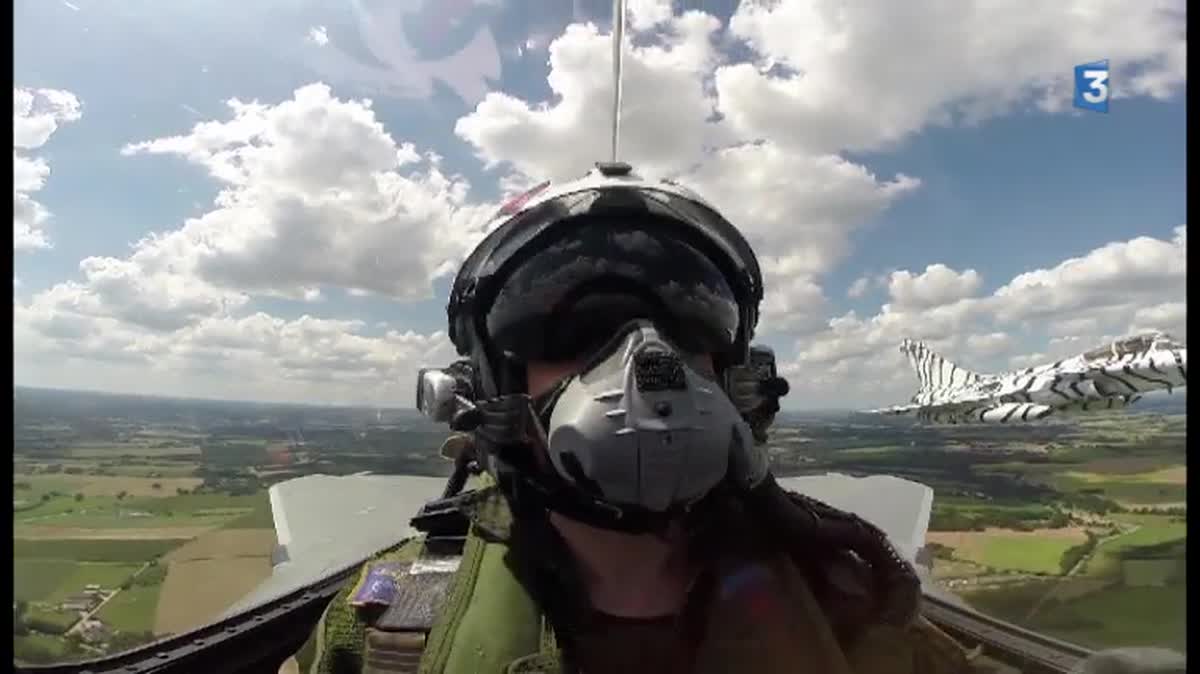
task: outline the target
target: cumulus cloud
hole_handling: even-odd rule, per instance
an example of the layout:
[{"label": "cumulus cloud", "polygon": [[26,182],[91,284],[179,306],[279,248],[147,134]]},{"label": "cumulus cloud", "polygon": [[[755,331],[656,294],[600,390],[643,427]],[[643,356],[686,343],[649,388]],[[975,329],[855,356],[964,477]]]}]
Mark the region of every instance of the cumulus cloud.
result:
[{"label": "cumulus cloud", "polygon": [[[847,292],[860,299],[872,287],[886,289],[888,299],[873,316],[835,311],[821,284],[851,253],[854,239],[899,200],[922,188],[920,175],[879,175],[847,153],[883,149],[932,125],[971,123],[1027,105],[1049,113],[1069,108],[1071,65],[1107,56],[1114,63],[1114,96],[1169,97],[1186,79],[1182,3],[1067,2],[1058,3],[916,2],[844,6],[817,0],[742,3],[728,26],[701,11],[674,13],[666,0],[630,2],[621,155],[649,177],[670,177],[699,191],[744,231],[760,254],[768,289],[760,334],[794,342],[796,356],[781,364],[794,383],[790,405],[887,403],[909,396],[914,380],[896,346],[903,337],[915,337],[978,370],[1089,347],[1092,340],[1147,326],[1183,333],[1186,227],[1165,239],[1141,237],[1110,244],[1046,269],[1029,271],[986,293],[980,273],[943,264],[859,278]],[[450,270],[479,238],[493,206],[472,202],[467,181],[426,148],[394,140],[367,101],[339,99],[324,85],[309,85],[282,102],[230,101],[228,117],[199,124],[179,135],[135,141],[123,150],[135,162],[159,154],[203,167],[221,186],[217,199],[196,215],[137,242],[126,256],[93,256],[80,262],[80,277],[13,302],[17,363],[37,361],[60,373],[84,360],[102,372],[146,372],[135,384],[178,390],[180,377],[197,390],[229,395],[230,380],[258,397],[318,400],[410,399],[412,370],[451,357],[444,333],[420,334],[327,315],[285,319],[258,311],[260,297],[308,301],[305,309],[337,312],[333,289],[409,301],[432,297],[432,281]],[[453,127],[505,189],[576,177],[610,153],[611,39],[592,24],[573,24],[548,44],[550,99],[537,102],[497,91],[483,96],[481,69],[458,57],[411,74],[410,90],[443,78],[476,106]],[[42,94],[42,106],[14,116],[14,241],[18,241],[19,196],[40,189],[49,169],[41,159],[17,160],[78,113],[63,97]],[[335,43],[319,25],[308,36],[316,64],[344,76]],[[474,38],[466,54],[489,52],[490,35]],[[370,50],[398,48],[374,40]]]},{"label": "cumulus cloud", "polygon": [[135,266],[134,274],[181,274],[209,286],[294,298],[313,298],[320,287],[341,287],[408,300],[431,297],[430,280],[443,272],[478,239],[483,224],[494,207],[468,203],[469,184],[459,176],[444,173],[438,155],[418,152],[412,144],[397,144],[377,119],[368,101],[338,100],[324,84],[299,88],[291,99],[275,105],[230,100],[232,120],[198,123],[189,134],[134,143],[124,148],[124,154],[171,154],[204,167],[224,186],[212,210],[188,221],[179,230],[142,240],[130,260],[96,259],[84,261],[94,269]]},{"label": "cumulus cloud", "polygon": [[223,397],[253,397],[296,402],[407,404],[411,402],[411,377],[418,367],[447,361],[454,353],[443,332],[427,334],[390,330],[381,335],[366,335],[363,321],[314,318],[307,315],[289,321],[258,312],[240,317],[226,316],[205,318],[167,334],[150,332],[112,317],[90,316],[38,304],[14,307],[14,335],[18,367],[38,363],[51,383],[79,365],[126,373],[126,377],[108,382],[108,387],[131,392],[161,392],[175,378],[186,378],[192,395],[213,395]]},{"label": "cumulus cloud", "polygon": [[310,28],[307,37],[309,41],[319,46],[326,46],[329,42],[329,38],[325,26],[315,26]]},{"label": "cumulus cloud", "polygon": [[788,2],[742,2],[730,23],[731,31],[757,53],[758,62],[723,65],[715,75],[721,110],[738,134],[775,139],[791,148],[819,151],[882,149],[929,125],[979,121],[1030,103],[1050,113],[1070,109],[1074,65],[1102,57],[1110,59],[1114,97],[1137,96],[1164,98],[1178,91],[1186,82],[1184,1],[1131,3],[1120,0],[1066,0],[1056,3],[916,0],[909,2],[834,3],[816,0]]},{"label": "cumulus cloud", "polygon": [[847,290],[847,296],[855,299],[863,297],[869,289],[871,284],[871,279],[865,276],[857,279],[851,284]]},{"label": "cumulus cloud", "polygon": [[973,295],[981,287],[982,279],[978,273],[972,269],[959,273],[943,264],[934,264],[928,266],[922,274],[914,275],[907,271],[897,271],[892,273],[888,284],[889,295],[896,305],[912,309],[920,309],[948,304]]},{"label": "cumulus cloud", "polygon": [[44,226],[52,214],[42,204],[32,198],[32,194],[42,189],[50,173],[49,165],[43,158],[26,156],[22,151],[36,150],[44,145],[63,123],[78,120],[82,114],[80,102],[71,92],[52,89],[29,89],[14,87],[14,116],[13,120],[14,142],[13,160],[14,176],[14,251],[27,251],[52,247]]},{"label": "cumulus cloud", "polygon": [[201,166],[223,186],[208,212],[136,242],[127,257],[93,256],[80,261],[81,279],[59,283],[14,306],[14,336],[23,352],[66,361],[71,358],[208,372],[216,368],[277,381],[326,379],[348,395],[367,394],[369,381],[408,381],[401,373],[448,356],[445,335],[391,331],[373,336],[362,322],[306,317],[290,322],[261,313],[244,315],[254,297],[275,296],[312,302],[322,299],[322,289],[334,288],[406,301],[432,297],[431,281],[452,268],[478,239],[494,205],[469,202],[467,181],[443,171],[439,156],[393,140],[376,119],[368,101],[339,100],[322,84],[299,88],[291,99],[276,104],[230,101],[231,119],[199,123],[186,134],[132,143],[122,150],[126,155],[172,155]]},{"label": "cumulus cloud", "polygon": [[[579,177],[591,163],[609,157],[611,141],[612,61],[611,35],[604,34],[593,24],[572,24],[550,44],[548,83],[557,100],[551,105],[535,104],[503,92],[490,92],[471,113],[458,120],[455,133],[472,144],[487,167],[505,166],[537,179],[563,180]],[[700,160],[706,146],[721,141],[719,127],[708,122],[716,103],[702,82],[719,56],[711,37],[721,25],[715,18],[698,12],[670,20],[663,28],[667,36],[661,43],[632,48],[625,54],[621,148],[622,159],[635,163],[643,173],[670,175]]]}]

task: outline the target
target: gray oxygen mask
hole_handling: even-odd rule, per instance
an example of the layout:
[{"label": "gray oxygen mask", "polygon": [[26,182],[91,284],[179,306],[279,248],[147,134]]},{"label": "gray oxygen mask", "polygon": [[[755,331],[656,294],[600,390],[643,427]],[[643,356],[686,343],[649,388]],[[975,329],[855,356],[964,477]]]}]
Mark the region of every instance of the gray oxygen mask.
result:
[{"label": "gray oxygen mask", "polygon": [[731,457],[753,446],[750,429],[715,379],[700,373],[712,369],[674,346],[648,321],[633,321],[589,359],[582,372],[563,381],[551,396],[548,420],[545,416],[549,457],[558,473],[576,488],[601,501],[618,506],[634,506],[657,512],[687,509],[721,482],[729,469]]}]

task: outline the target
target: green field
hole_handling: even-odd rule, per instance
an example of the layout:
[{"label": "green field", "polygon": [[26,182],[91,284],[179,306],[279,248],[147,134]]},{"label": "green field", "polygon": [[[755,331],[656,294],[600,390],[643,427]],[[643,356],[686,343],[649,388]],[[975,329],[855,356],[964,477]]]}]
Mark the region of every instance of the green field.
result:
[{"label": "green field", "polygon": [[77,614],[70,612],[65,612],[57,610],[33,607],[26,610],[26,614],[27,618],[33,620],[54,625],[56,625],[59,630],[64,631],[72,625],[78,620]]},{"label": "green field", "polygon": [[231,520],[250,514],[257,508],[261,508],[264,497],[260,495],[232,496],[225,494],[202,493],[119,499],[113,496],[91,496],[78,500],[71,495],[54,498],[33,508],[14,513],[14,526],[65,527],[99,529],[219,526]]},{"label": "green field", "polygon": [[29,601],[41,600],[51,595],[75,570],[78,563],[69,559],[15,559],[14,564],[14,585],[15,599]]},{"label": "green field", "polygon": [[122,591],[101,608],[97,615],[100,620],[115,627],[123,632],[144,632],[153,630],[159,594],[162,586],[160,582],[152,585],[133,585],[130,589]]},{"label": "green field", "polygon": [[1185,538],[1187,533],[1187,524],[1180,522],[1173,522],[1171,517],[1147,515],[1120,515],[1113,518],[1128,524],[1137,525],[1139,529],[1104,542],[1099,545],[1093,557],[1086,562],[1082,571],[1090,577],[1110,577],[1121,574],[1121,555],[1133,549],[1160,544]]},{"label": "green field", "polygon": [[1186,652],[1186,585],[1132,588],[1115,586],[1064,602],[1048,601],[1032,619],[1025,620],[1029,608],[1053,586],[1053,582],[1040,582],[1002,589],[977,591],[967,594],[966,599],[972,606],[991,615],[1085,646],[1098,649],[1132,646],[1165,646]]},{"label": "green field", "polygon": [[75,659],[79,659],[81,651],[76,646],[65,640],[55,636],[31,633],[26,635],[13,637],[14,659],[23,662],[41,664],[67,662]]},{"label": "green field", "polygon": [[1113,500],[1135,504],[1150,504],[1186,502],[1186,485],[1153,482],[1139,479],[1113,479],[1097,480],[1090,476],[1086,477],[1061,474],[1052,478],[1055,488],[1068,492],[1080,492],[1084,490],[1099,490],[1099,495]]},{"label": "green field", "polygon": [[[83,592],[86,585],[95,583],[106,589],[122,588],[94,616],[118,631],[118,642],[128,647],[130,638],[136,639],[154,632],[160,594],[167,575],[167,564],[154,564],[134,576],[147,563],[191,542],[189,538],[145,539],[38,539],[14,538],[14,586],[17,598],[33,602],[26,610],[26,625],[52,630],[66,628],[78,618],[76,614],[58,611],[53,607],[69,596]],[[71,494],[55,497],[27,511],[13,513],[18,536],[23,528],[74,527],[109,529],[163,527],[174,528],[199,526],[228,529],[271,529],[273,525],[269,500],[264,490],[253,495],[237,496],[219,493],[169,494],[120,499],[110,496],[89,496],[78,502]],[[71,647],[63,638],[34,633],[32,639],[14,636],[16,647],[30,661],[45,662],[64,658]],[[39,494],[68,487],[55,479],[34,476],[27,492]],[[57,650],[47,650],[49,644],[57,644]]]},{"label": "green field", "polygon": [[274,520],[269,498],[265,492],[260,495],[249,497],[253,502],[252,510],[248,511],[223,525],[223,528],[234,529],[274,529]]},{"label": "green field", "polygon": [[118,562],[86,561],[82,562],[58,559],[20,559],[13,561],[13,586],[17,591],[17,598],[28,601],[38,601],[57,603],[84,590],[84,586],[92,584],[100,585],[104,589],[114,589],[131,576],[143,565],[137,564],[122,564]]},{"label": "green field", "polygon": [[107,562],[142,562],[159,556],[187,542],[187,539],[124,540],[98,540],[76,539],[60,540],[14,539],[14,558],[19,560],[28,558],[44,560],[65,560]]},{"label": "green field", "polygon": [[[153,516],[144,516],[135,511],[114,511],[107,513],[68,513],[51,518],[16,522],[14,526],[29,525],[40,527],[95,529],[135,529],[144,528],[155,529],[171,527],[218,527],[230,520],[245,513],[245,511],[223,512],[216,514],[194,515],[188,514]],[[23,530],[19,528],[14,532],[20,536]]]},{"label": "green field", "polygon": [[1012,570],[1038,574],[1055,575],[1060,574],[1060,561],[1064,552],[1076,543],[1072,541],[1056,538],[1047,538],[1031,539],[1027,537],[997,535],[988,536],[979,559],[971,561],[994,568]]}]

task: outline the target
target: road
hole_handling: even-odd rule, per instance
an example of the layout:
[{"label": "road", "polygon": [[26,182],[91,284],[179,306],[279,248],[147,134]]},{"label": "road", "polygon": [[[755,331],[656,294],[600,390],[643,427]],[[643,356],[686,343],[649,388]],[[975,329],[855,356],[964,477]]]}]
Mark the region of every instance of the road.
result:
[{"label": "road", "polygon": [[1140,529],[1142,525],[1134,525],[1125,529],[1120,529],[1114,533],[1099,539],[1089,553],[1080,558],[1072,568],[1067,571],[1031,608],[1022,621],[1027,624],[1046,602],[1054,596],[1062,583],[1078,573],[1100,550],[1104,544],[1116,538],[1133,533]]},{"label": "road", "polygon": [[[63,636],[65,636],[77,631],[82,625],[122,591],[122,589],[118,587],[101,602],[95,607],[85,614],[68,629]],[[143,572],[151,566],[148,561],[132,575],[130,581],[134,580]]]}]

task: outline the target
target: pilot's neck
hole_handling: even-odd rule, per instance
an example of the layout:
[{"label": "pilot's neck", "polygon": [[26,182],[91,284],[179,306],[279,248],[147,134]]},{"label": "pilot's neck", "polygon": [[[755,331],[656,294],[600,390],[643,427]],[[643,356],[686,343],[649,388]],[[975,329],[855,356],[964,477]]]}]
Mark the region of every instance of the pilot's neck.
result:
[{"label": "pilot's neck", "polygon": [[682,609],[691,585],[697,574],[687,555],[686,539],[678,529],[671,529],[665,537],[648,534],[631,534],[594,527],[552,512],[550,521],[564,539],[579,566],[594,609],[613,616],[636,618],[647,618],[676,614]]}]

